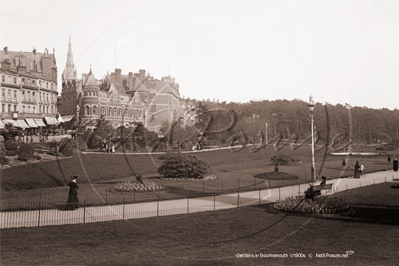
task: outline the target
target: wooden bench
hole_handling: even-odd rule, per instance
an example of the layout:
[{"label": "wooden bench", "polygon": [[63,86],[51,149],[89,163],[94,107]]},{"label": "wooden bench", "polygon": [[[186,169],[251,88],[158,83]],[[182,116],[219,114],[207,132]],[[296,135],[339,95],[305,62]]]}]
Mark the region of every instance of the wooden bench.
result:
[{"label": "wooden bench", "polygon": [[324,190],[330,190],[330,192],[332,192],[332,188],[333,184],[332,183],[330,184],[326,184],[322,185],[312,186],[313,190],[313,191],[318,192],[321,194],[321,191]]}]

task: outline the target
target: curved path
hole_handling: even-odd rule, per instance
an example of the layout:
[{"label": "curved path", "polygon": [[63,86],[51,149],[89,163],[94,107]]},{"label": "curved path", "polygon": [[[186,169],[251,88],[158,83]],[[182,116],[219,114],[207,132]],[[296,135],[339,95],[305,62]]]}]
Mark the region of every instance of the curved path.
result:
[{"label": "curved path", "polygon": [[[309,187],[309,183],[291,186],[228,194],[203,197],[139,203],[104,206],[88,207],[84,206],[78,209],[69,211],[64,211],[56,209],[37,210],[27,211],[5,212],[0,212],[0,228],[26,227],[73,224],[99,222],[151,217],[199,212],[204,211],[210,211],[233,208],[245,206],[271,203],[292,196],[304,195],[304,191]],[[366,176],[357,179],[353,178],[345,178],[328,180],[327,184],[332,183],[334,184],[332,193],[374,184],[394,181],[399,181],[399,172],[390,171],[386,171],[366,174]]]}]

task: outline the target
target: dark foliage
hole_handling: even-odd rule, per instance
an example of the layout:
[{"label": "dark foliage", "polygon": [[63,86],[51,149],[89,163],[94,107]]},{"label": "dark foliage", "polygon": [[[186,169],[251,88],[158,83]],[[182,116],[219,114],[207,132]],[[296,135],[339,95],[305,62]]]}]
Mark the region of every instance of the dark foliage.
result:
[{"label": "dark foliage", "polygon": [[276,163],[281,164],[288,164],[298,162],[299,160],[293,158],[292,156],[288,155],[280,155],[276,156],[276,155],[271,158],[271,161],[276,164]]},{"label": "dark foliage", "polygon": [[6,150],[6,155],[9,156],[14,156],[18,155],[18,151],[10,150]]},{"label": "dark foliage", "polygon": [[192,178],[201,179],[209,173],[210,173],[211,169],[208,163],[200,160],[195,156],[179,154],[169,154],[165,160],[162,164],[158,169],[158,173],[165,177],[170,178]]},{"label": "dark foliage", "polygon": [[4,143],[6,150],[13,151],[18,151],[18,143],[16,141],[12,140],[9,140]]}]

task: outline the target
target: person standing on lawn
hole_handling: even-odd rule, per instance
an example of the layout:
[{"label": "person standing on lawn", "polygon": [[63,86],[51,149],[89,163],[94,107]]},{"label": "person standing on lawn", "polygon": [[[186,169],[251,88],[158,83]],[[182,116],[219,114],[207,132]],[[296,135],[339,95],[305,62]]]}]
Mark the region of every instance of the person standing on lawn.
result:
[{"label": "person standing on lawn", "polygon": [[78,208],[79,201],[77,195],[78,194],[77,190],[79,187],[77,184],[77,180],[78,176],[73,176],[71,181],[67,183],[67,186],[69,186],[69,191],[66,209],[69,210],[73,210]]},{"label": "person standing on lawn", "polygon": [[354,178],[360,178],[360,165],[358,161],[356,161],[356,163],[354,167]]}]

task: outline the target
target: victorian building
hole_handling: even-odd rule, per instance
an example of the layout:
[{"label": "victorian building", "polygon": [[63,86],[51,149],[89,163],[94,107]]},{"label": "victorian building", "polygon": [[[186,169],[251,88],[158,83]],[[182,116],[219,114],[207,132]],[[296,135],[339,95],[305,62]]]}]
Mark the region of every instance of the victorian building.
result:
[{"label": "victorian building", "polygon": [[0,58],[1,66],[0,70],[1,82],[1,93],[0,98],[2,106],[1,113],[1,117],[4,123],[12,123],[15,127],[36,129],[40,127],[56,125],[57,121],[57,98],[58,94],[57,89],[57,69],[54,49],[51,55],[46,48],[44,53],[38,53],[34,48],[32,52],[23,52],[9,51],[6,46],[0,53]]},{"label": "victorian building", "polygon": [[162,126],[167,123],[171,123],[178,114],[179,110],[179,86],[171,77],[162,77],[161,80],[154,78],[141,69],[138,74],[130,72],[126,75],[123,75],[121,69],[115,69],[115,72],[107,73],[101,80],[97,80],[94,76],[91,69],[89,73],[82,75],[82,79],[78,80],[76,70],[74,66],[72,52],[71,41],[69,40],[67,60],[66,66],[62,76],[63,81],[62,86],[62,93],[59,102],[59,107],[60,113],[65,120],[72,118],[82,122],[86,125],[86,128],[95,128],[96,122],[101,116],[112,123],[116,128],[121,125],[132,127],[136,123],[140,122],[151,131],[159,132]]}]

